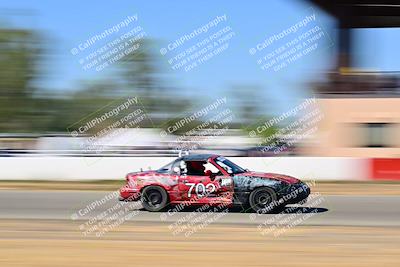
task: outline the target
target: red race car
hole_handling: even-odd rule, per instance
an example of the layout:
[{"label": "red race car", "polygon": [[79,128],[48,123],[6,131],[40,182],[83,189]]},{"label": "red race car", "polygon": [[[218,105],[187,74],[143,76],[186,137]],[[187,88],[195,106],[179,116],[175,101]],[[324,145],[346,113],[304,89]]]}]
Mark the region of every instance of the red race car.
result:
[{"label": "red race car", "polygon": [[222,156],[207,154],[194,154],[180,157],[160,169],[130,173],[126,177],[126,183],[120,190],[120,201],[141,201],[144,208],[149,211],[161,211],[169,205],[183,204],[188,206],[197,205],[223,205],[230,207],[237,205],[241,205],[260,213],[267,213],[283,209],[287,204],[304,203],[310,193],[310,188],[300,180],[289,176],[270,173],[263,173],[250,171],[239,166]]}]

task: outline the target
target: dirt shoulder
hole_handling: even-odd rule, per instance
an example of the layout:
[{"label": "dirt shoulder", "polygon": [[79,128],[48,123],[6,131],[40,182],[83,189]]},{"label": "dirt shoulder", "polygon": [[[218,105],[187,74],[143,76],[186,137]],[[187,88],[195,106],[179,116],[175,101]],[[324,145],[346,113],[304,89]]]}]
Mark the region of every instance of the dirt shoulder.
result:
[{"label": "dirt shoulder", "polygon": [[226,226],[212,224],[189,236],[172,234],[167,224],[150,224],[126,223],[100,237],[86,237],[80,232],[78,222],[65,221],[19,220],[0,220],[0,258],[1,266],[38,266],[42,267],[65,266],[170,266],[193,266],[278,266],[302,266],[306,267],[337,266],[349,267],[356,266],[397,266],[400,259],[400,232],[399,228],[375,227],[310,227],[300,226],[289,229],[280,236],[264,235],[254,226]]}]

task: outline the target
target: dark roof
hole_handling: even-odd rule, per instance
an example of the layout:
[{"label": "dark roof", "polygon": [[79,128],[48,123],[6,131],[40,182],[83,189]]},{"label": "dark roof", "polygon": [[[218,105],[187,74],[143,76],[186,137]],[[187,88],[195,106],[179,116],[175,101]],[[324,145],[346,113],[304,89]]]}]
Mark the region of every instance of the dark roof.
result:
[{"label": "dark roof", "polygon": [[179,159],[184,160],[194,160],[203,161],[207,160],[211,157],[218,156],[214,154],[188,154],[190,155],[185,155],[179,158]]},{"label": "dark roof", "polygon": [[308,0],[310,1],[337,18],[339,22],[340,27],[345,28],[365,28],[396,27],[400,27],[400,5],[398,0],[337,0],[333,1],[325,0]]}]

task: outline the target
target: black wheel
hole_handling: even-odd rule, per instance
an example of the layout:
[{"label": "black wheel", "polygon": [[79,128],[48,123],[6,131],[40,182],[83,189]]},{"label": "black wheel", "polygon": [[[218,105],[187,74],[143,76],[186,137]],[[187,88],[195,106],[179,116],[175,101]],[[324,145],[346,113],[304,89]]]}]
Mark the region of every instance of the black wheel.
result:
[{"label": "black wheel", "polygon": [[148,186],[143,189],[141,197],[141,201],[144,208],[148,211],[155,212],[160,211],[164,208],[165,208],[168,202],[168,196],[166,191],[162,188],[158,186]]},{"label": "black wheel", "polygon": [[252,191],[249,197],[249,202],[250,206],[255,212],[260,213],[271,213],[282,207],[277,205],[277,196],[276,192],[272,189],[267,187],[262,187],[256,189]]}]

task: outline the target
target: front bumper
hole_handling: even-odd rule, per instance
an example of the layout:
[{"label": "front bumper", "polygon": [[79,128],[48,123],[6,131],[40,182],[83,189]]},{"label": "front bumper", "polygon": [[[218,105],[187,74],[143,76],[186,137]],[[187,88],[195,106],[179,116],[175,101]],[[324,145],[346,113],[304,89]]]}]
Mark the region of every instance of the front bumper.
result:
[{"label": "front bumper", "polygon": [[311,192],[310,188],[306,183],[302,182],[297,182],[299,183],[293,184],[290,186],[287,194],[281,197],[283,198],[285,203],[288,204],[295,204],[303,201],[307,199]]}]

